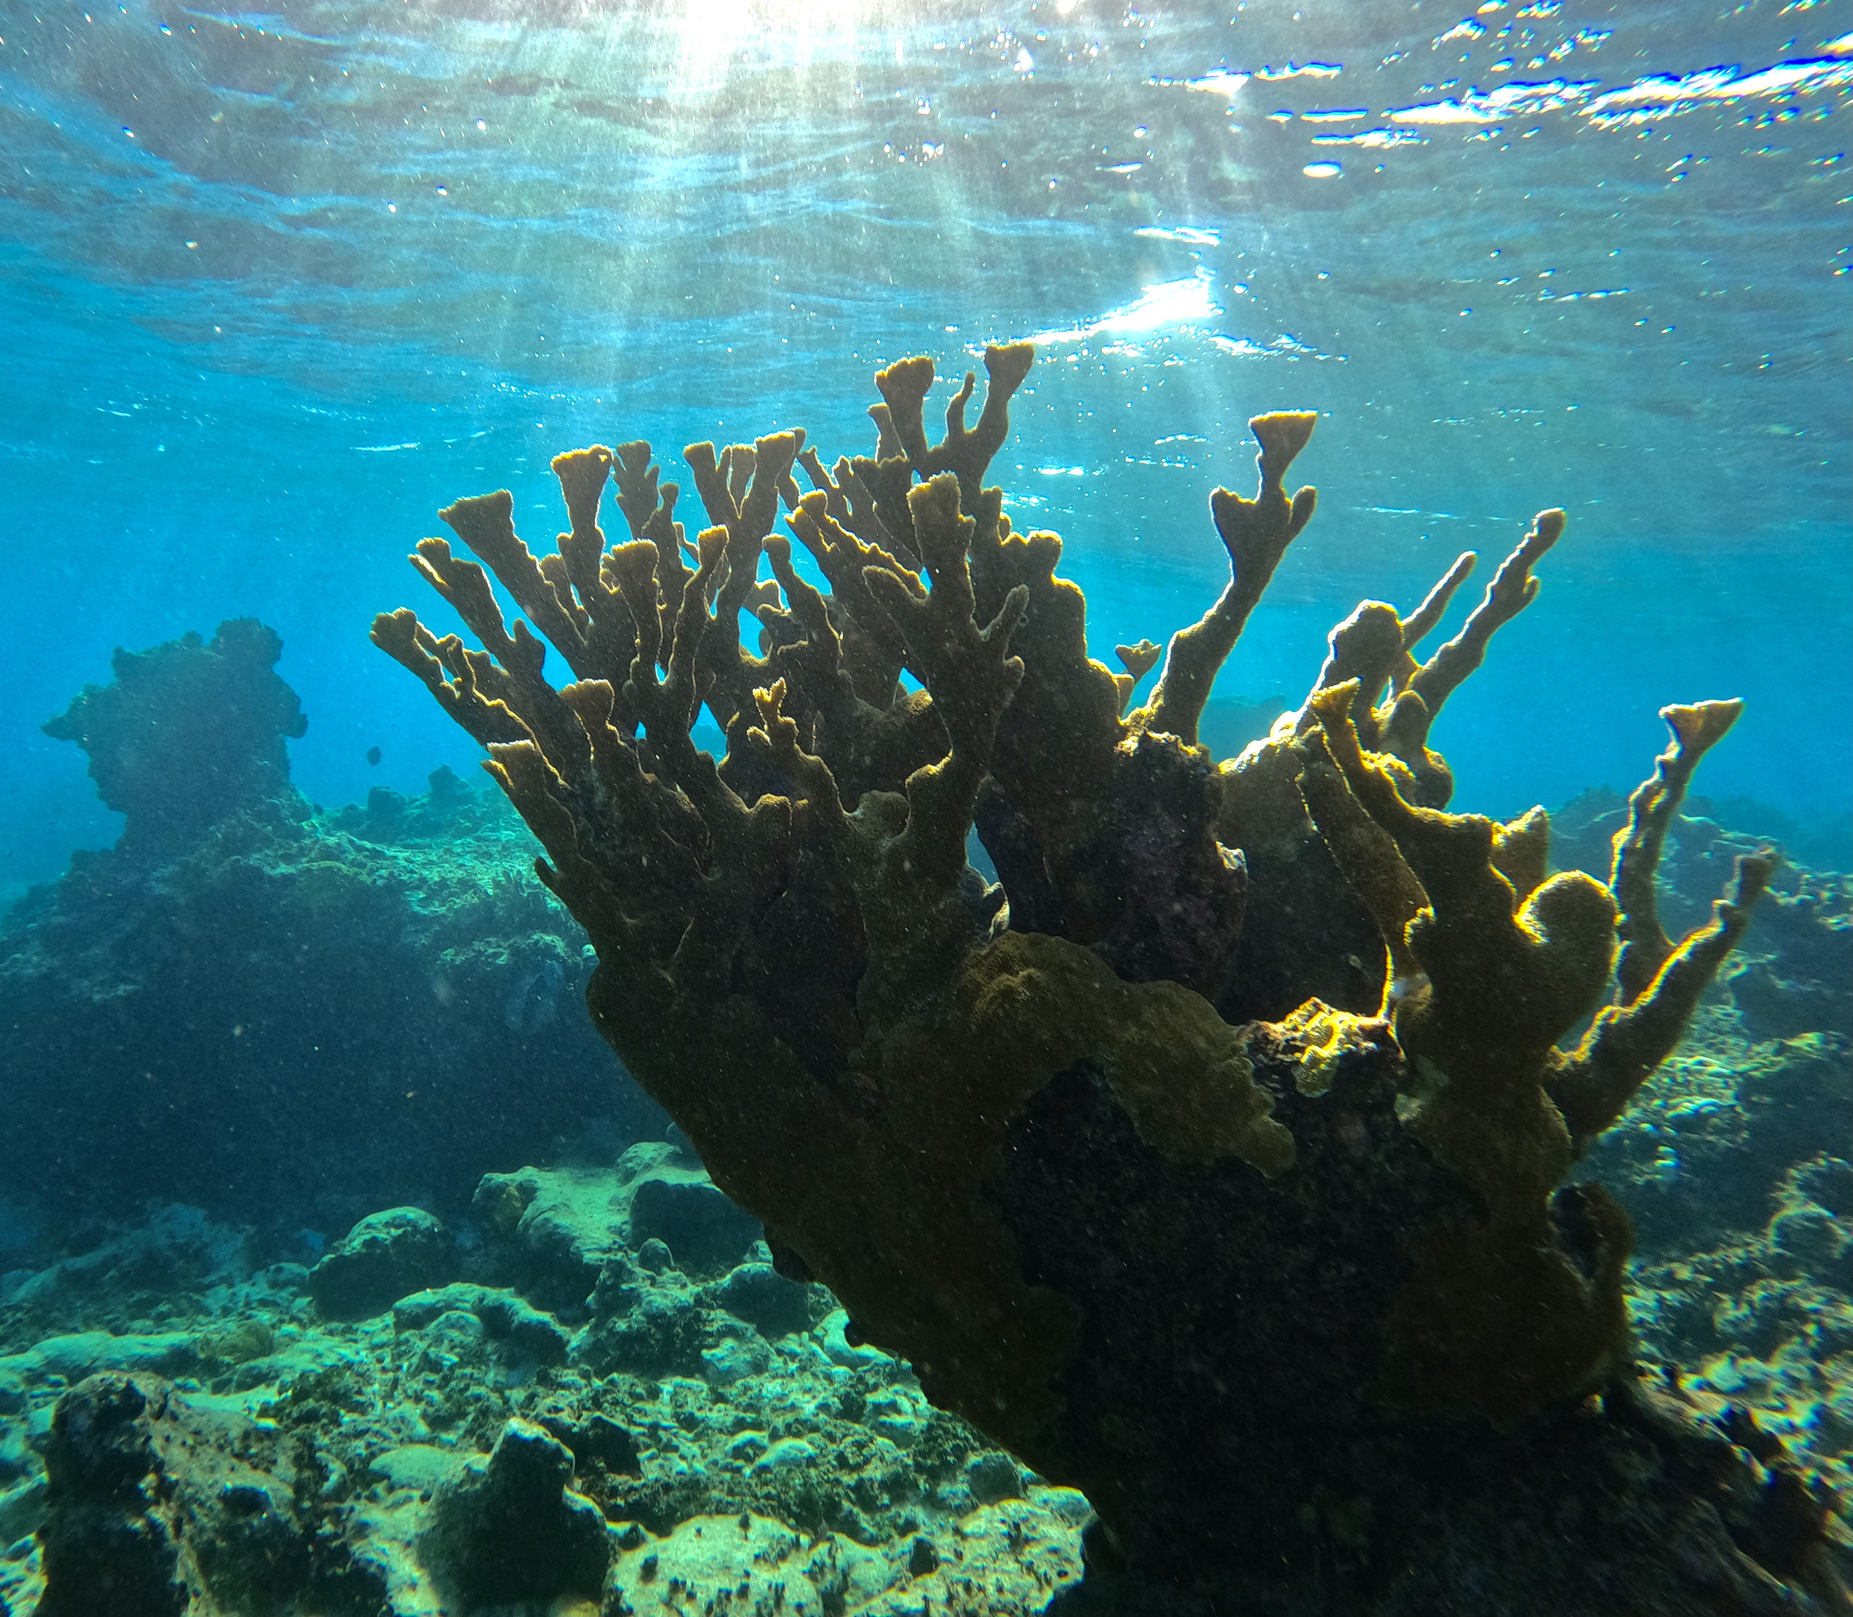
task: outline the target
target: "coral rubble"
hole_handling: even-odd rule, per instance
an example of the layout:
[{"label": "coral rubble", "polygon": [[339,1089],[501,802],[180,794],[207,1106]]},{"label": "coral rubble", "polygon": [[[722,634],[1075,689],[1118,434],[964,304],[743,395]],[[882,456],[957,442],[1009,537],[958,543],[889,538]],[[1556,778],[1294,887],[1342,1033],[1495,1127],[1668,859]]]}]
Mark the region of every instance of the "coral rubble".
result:
[{"label": "coral rubble", "polygon": [[[260,1267],[247,1235],[172,1206],[85,1256],[0,1281],[0,1610],[92,1613],[313,1611],[332,1617],[429,1617],[440,1611],[640,1612],[661,1607],[894,1617],[923,1611],[1025,1617],[1078,1575],[1085,1499],[1030,1477],[955,1418],[931,1409],[903,1365],[845,1337],[845,1320],[821,1288],[780,1278],[756,1237],[714,1276],[688,1271],[669,1247],[711,1254],[713,1188],[684,1152],[653,1141],[608,1164],[490,1175],[454,1232],[465,1279],[396,1297],[364,1318],[329,1318],[310,1271],[288,1261]],[[638,1205],[650,1186],[687,1191],[671,1214]],[[360,1242],[409,1222],[390,1214],[361,1221]],[[419,1281],[409,1268],[378,1295]]]},{"label": "coral rubble", "polygon": [[[686,1132],[721,1188],[761,1219],[782,1268],[824,1282],[863,1338],[912,1361],[928,1395],[1096,1505],[1096,1577],[1215,1578],[1255,1611],[1453,1610],[1471,1587],[1490,1610],[1623,1613],[1787,1610],[1791,1584],[1837,1599],[1825,1511],[1770,1445],[1707,1418],[1632,1365],[1622,1282],[1631,1231],[1618,1203],[1569,1171],[1672,1046],[1771,874],[1760,852],[1743,859],[1712,920],[1675,944],[1653,911],[1655,865],[1695,764],[1736,715],[1736,703],[1666,709],[1677,740],[1638,794],[1606,879],[1548,871],[1549,820],[1540,809],[1507,824],[1448,811],[1454,778],[1429,739],[1438,710],[1540,588],[1532,571],[1563,533],[1562,512],[1542,512],[1452,641],[1417,658],[1474,561],[1464,556],[1413,613],[1367,601],[1338,629],[1308,701],[1224,764],[1197,743],[1211,684],[1316,498],[1285,483],[1315,418],[1258,417],[1259,491],[1210,497],[1231,582],[1199,622],[1173,635],[1149,699],[1130,700],[1158,647],[1120,647],[1121,674],[1089,658],[1082,592],[1059,575],[1060,538],[1016,531],[984,477],[1034,354],[1023,344],[987,349],[988,390],[975,428],[968,374],[935,445],[922,423],[933,363],[909,358],[878,374],[877,453],[827,466],[798,431],[684,452],[710,525],[689,540],[644,442],[556,459],[571,526],[539,560],[514,531],[508,492],[458,501],[441,516],[489,570],[428,537],[413,559],[485,648],[384,613],[372,633],[490,753],[488,767],[545,848],[539,875],[583,924],[600,958],[586,994],[597,1027]],[[608,546],[598,513],[608,478],[629,536]],[[718,762],[691,738],[704,705],[728,740]],[[1001,877],[988,886],[965,859],[974,827]],[[508,631],[489,574],[527,616]],[[547,682],[544,635],[574,678]],[[773,529],[781,508],[811,567]]]}]

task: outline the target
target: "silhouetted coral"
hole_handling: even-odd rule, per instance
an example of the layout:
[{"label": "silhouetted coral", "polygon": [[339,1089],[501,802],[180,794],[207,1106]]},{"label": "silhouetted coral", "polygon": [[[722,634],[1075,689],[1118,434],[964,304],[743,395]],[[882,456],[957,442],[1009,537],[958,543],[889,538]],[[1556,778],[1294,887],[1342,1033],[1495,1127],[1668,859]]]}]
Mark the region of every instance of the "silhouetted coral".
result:
[{"label": "silhouetted coral", "polygon": [[[253,618],[224,621],[208,644],[195,631],[137,654],[118,648],[111,659],[115,679],[109,686],[87,686],[65,712],[42,726],[48,736],[77,743],[90,757],[89,771],[106,805],[128,816],[120,850],[154,858],[183,850],[232,811],[279,796],[288,786],[289,768],[284,739],[303,736],[307,724],[295,692],[272,671],[282,649],[281,636]],[[186,768],[174,768],[176,757],[188,760]]]}]

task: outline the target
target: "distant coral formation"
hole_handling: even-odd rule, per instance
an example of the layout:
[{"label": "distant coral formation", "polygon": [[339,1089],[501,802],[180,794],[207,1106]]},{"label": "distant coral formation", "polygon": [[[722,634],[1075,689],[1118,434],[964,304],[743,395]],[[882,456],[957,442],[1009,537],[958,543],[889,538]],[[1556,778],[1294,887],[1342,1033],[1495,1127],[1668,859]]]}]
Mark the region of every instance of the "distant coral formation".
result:
[{"label": "distant coral formation", "polygon": [[[142,652],[115,650],[111,685],[86,687],[65,712],[42,726],[48,736],[77,743],[89,756],[91,774],[106,805],[128,817],[120,847],[124,852],[156,857],[183,849],[233,810],[280,796],[290,780],[285,739],[303,736],[307,723],[296,694],[273,670],[283,648],[280,635],[254,618],[222,622],[210,643],[194,632]],[[176,757],[188,760],[185,768],[172,767]]]},{"label": "distant coral formation", "polygon": [[[321,813],[290,784],[285,740],[305,728],[296,693],[273,672],[280,637],[256,620],[235,620],[206,643],[198,634],[114,658],[117,682],[87,689],[47,730],[83,744],[104,798],[129,816],[117,848],[75,854],[68,874],[29,893],[0,923],[0,1167],[8,1198],[56,1218],[128,1213],[150,1198],[180,1198],[224,1216],[341,1228],[383,1196],[461,1207],[482,1172],[550,1152],[595,1123],[648,1132],[661,1124],[572,1006],[590,971],[583,934],[531,877],[525,833],[498,794],[439,769],[415,799],[376,786],[367,804]],[[518,1066],[533,1073],[518,1104],[506,1098],[505,1073]]]},{"label": "distant coral formation", "polygon": [[[372,633],[490,753],[488,767],[546,849],[540,876],[582,922],[600,957],[587,997],[597,1027],[694,1142],[719,1185],[764,1221],[783,1268],[827,1283],[864,1339],[911,1359],[928,1394],[1096,1504],[1094,1577],[1221,1578],[1209,1609],[1406,1612],[1468,1608],[1605,1614],[1789,1610],[1785,1580],[1837,1599],[1825,1511],[1752,1425],[1709,1422],[1676,1385],[1633,1372],[1623,1288],[1629,1221],[1596,1184],[1562,1182],[1672,1047],[1771,874],[1761,853],[1743,859],[1711,920],[1675,943],[1654,912],[1655,866],[1694,767],[1737,715],[1735,702],[1666,709],[1676,742],[1636,794],[1606,879],[1549,871],[1545,813],[1505,823],[1447,811],[1454,783],[1429,728],[1501,625],[1532,602],[1563,513],[1542,512],[1452,641],[1418,657],[1474,559],[1464,555],[1413,613],[1367,601],[1339,628],[1307,702],[1223,764],[1197,742],[1212,683],[1316,499],[1284,481],[1315,418],[1258,417],[1259,491],[1210,497],[1231,581],[1201,620],[1173,635],[1150,695],[1132,701],[1159,648],[1120,647],[1121,674],[1089,658],[1083,594],[1059,574],[1060,538],[1016,531],[984,477],[1034,353],[1022,344],[987,349],[988,390],[974,426],[968,374],[933,444],[922,421],[935,367],[915,357],[880,372],[876,455],[825,464],[799,431],[684,452],[709,524],[690,542],[645,442],[556,458],[571,526],[540,559],[516,535],[507,491],[457,502],[441,516],[489,570],[428,537],[412,559],[485,648],[427,630],[409,609],[378,617]],[[704,705],[728,740],[718,763],[691,738]],[[608,547],[598,511],[608,480],[629,536]],[[1001,878],[988,885],[966,861],[974,828]],[[558,689],[542,676],[548,642],[574,676]],[[527,617],[508,630],[490,574]],[[798,568],[780,511],[812,564]]]}]

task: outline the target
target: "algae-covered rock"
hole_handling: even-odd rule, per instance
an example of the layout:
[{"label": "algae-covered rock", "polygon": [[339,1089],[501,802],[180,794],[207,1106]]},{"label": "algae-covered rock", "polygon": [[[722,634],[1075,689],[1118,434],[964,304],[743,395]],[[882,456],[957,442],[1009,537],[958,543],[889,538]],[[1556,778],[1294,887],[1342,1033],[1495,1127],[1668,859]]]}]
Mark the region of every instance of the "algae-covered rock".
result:
[{"label": "algae-covered rock", "polygon": [[630,1210],[630,1236],[636,1244],[655,1238],[666,1245],[679,1266],[691,1274],[712,1274],[730,1269],[762,1235],[760,1222],[731,1202],[702,1171],[665,1166],[640,1179],[633,1192]]},{"label": "algae-covered rock", "polygon": [[[595,1317],[575,1332],[516,1292],[469,1279],[400,1298],[387,1315],[328,1320],[301,1287],[253,1265],[231,1233],[165,1212],[152,1216],[153,1230],[122,1229],[107,1245],[116,1287],[88,1264],[82,1285],[57,1283],[58,1265],[31,1310],[0,1309],[0,1450],[0,1596],[14,1612],[34,1611],[43,1588],[43,1555],[33,1535],[46,1520],[48,1485],[41,1457],[67,1377],[159,1364],[184,1378],[167,1406],[182,1413],[190,1476],[209,1477],[234,1460],[286,1482],[303,1508],[265,1528],[291,1525],[294,1546],[272,1543],[276,1563],[301,1565],[301,1545],[326,1559],[339,1541],[370,1604],[321,1583],[295,1607],[333,1617],[426,1616],[458,1607],[457,1591],[424,1557],[438,1499],[476,1473],[511,1418],[542,1430],[572,1453],[573,1489],[641,1540],[698,1516],[777,1518],[807,1542],[831,1533],[894,1564],[923,1534],[953,1554],[959,1526],[976,1508],[965,1475],[982,1446],[970,1429],[928,1407],[905,1367],[867,1347],[860,1370],[836,1364],[808,1329],[768,1335],[718,1303],[714,1291],[671,1266],[649,1273],[613,1253]],[[677,1373],[646,1377],[607,1364],[602,1333],[644,1323],[624,1291],[644,1287],[686,1343]],[[136,1255],[162,1254],[183,1226],[197,1246],[198,1270],[153,1265],[176,1289],[151,1295],[134,1283]],[[1074,1543],[1078,1522],[1040,1510],[1019,1538],[1025,1557],[1044,1540]],[[284,1598],[194,1612],[291,1610]],[[35,1335],[49,1297],[60,1302],[55,1335]],[[1008,1582],[1022,1569],[1001,1562],[993,1571]],[[608,1192],[628,1179],[605,1168]],[[764,1282],[749,1262],[746,1292]]]},{"label": "algae-covered rock", "polygon": [[552,1317],[511,1293],[468,1283],[454,1283],[435,1290],[424,1290],[396,1299],[392,1306],[395,1329],[401,1332],[422,1331],[449,1314],[464,1312],[480,1322],[487,1340],[507,1344],[513,1356],[541,1364],[565,1363],[568,1349],[568,1334]]},{"label": "algae-covered rock", "polygon": [[620,1259],[654,1269],[669,1266],[703,1277],[730,1270],[759,1238],[762,1227],[718,1191],[705,1170],[673,1142],[645,1141],[625,1150],[614,1169],[583,1167],[528,1168],[483,1176],[471,1208],[492,1242],[485,1263],[492,1275],[550,1311],[583,1311],[607,1267]]},{"label": "algae-covered rock", "polygon": [[353,1227],[311,1270],[306,1284],[319,1309],[330,1319],[358,1319],[382,1312],[403,1297],[443,1284],[456,1272],[457,1256],[451,1236],[440,1219],[418,1207],[399,1207],[368,1215]]},{"label": "algae-covered rock", "polygon": [[812,1321],[813,1302],[810,1288],[784,1278],[768,1263],[749,1262],[740,1264],[704,1292],[705,1299],[772,1338],[808,1328]]},{"label": "algae-covered rock", "polygon": [[433,1519],[421,1542],[422,1553],[441,1583],[454,1587],[468,1606],[551,1600],[566,1594],[595,1599],[601,1592],[613,1549],[603,1515],[591,1501],[571,1489],[575,1457],[565,1445],[537,1426],[517,1419],[506,1423],[483,1469],[471,1469],[445,1483],[434,1500]]},{"label": "algae-covered rock", "polygon": [[663,1537],[642,1537],[625,1545],[612,1582],[632,1610],[649,1612],[655,1602],[686,1601],[691,1610],[776,1612],[794,1617],[830,1617],[847,1611],[861,1617],[921,1617],[942,1613],[989,1617],[1028,1617],[1043,1610],[1052,1594],[1080,1577],[1079,1546],[1062,1512],[1086,1504],[1064,1490],[1042,1489],[1040,1502],[1013,1500],[984,1507],[931,1539],[921,1536],[876,1548],[829,1535],[809,1540],[784,1524],[753,1514],[694,1517]]},{"label": "algae-covered rock", "polygon": [[46,1588],[38,1610],[46,1617],[181,1617],[182,1613],[282,1610],[298,1604],[331,1612],[358,1614],[378,1610],[385,1590],[354,1562],[318,1494],[315,1477],[303,1475],[286,1445],[238,1415],[191,1401],[163,1380],[147,1375],[110,1373],[85,1379],[59,1400],[46,1453],[45,1521],[40,1530]]}]

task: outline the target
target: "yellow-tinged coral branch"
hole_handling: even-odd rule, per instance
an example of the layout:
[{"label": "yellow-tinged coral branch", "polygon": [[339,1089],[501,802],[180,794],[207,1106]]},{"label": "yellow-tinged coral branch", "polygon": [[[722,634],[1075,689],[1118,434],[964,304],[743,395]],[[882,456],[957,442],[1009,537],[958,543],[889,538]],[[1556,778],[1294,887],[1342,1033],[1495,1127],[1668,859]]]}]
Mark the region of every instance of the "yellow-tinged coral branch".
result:
[{"label": "yellow-tinged coral branch", "polygon": [[[1537,513],[1530,530],[1501,564],[1483,598],[1457,636],[1445,644],[1410,676],[1407,685],[1422,697],[1432,721],[1448,698],[1482,662],[1492,634],[1534,601],[1541,586],[1530,570],[1560,539],[1566,520],[1564,511],[1553,508]],[[1466,576],[1462,563],[1458,560],[1448,577]]]},{"label": "yellow-tinged coral branch", "polygon": [[512,520],[512,494],[506,489],[460,500],[439,512],[439,516],[487,565],[519,607],[560,652],[577,677],[597,677],[599,671],[587,663],[585,641],[579,625],[525,543],[516,534]]},{"label": "yellow-tinged coral branch", "polygon": [[450,677],[438,653],[440,642],[419,623],[412,608],[405,608],[375,616],[369,638],[425,684],[447,713],[482,746],[531,738],[526,727],[502,701],[483,698],[466,666],[460,675]]},{"label": "yellow-tinged coral branch", "polygon": [[1397,680],[1396,688],[1399,692],[1418,666],[1412,655],[1418,643],[1438,626],[1459,586],[1471,573],[1477,562],[1477,553],[1469,551],[1461,554],[1414,612],[1402,620],[1405,653],[1409,654],[1406,674]]},{"label": "yellow-tinged coral branch", "polygon": [[834,776],[822,759],[807,752],[799,745],[798,724],[781,711],[788,690],[783,678],[768,689],[755,690],[754,697],[762,722],[748,733],[769,749],[780,767],[801,790],[800,806],[809,810],[812,822],[832,844],[840,845],[851,825],[843,806]]},{"label": "yellow-tinged coral branch", "polygon": [[1650,985],[1629,1000],[1603,1008],[1574,1054],[1561,1059],[1547,1079],[1547,1086],[1571,1129],[1579,1155],[1620,1117],[1638,1088],[1676,1046],[1719,966],[1741,937],[1778,861],[1767,851],[1737,859],[1731,892],[1714,902],[1711,922],[1693,931],[1665,957]]},{"label": "yellow-tinged coral branch", "polygon": [[[975,429],[965,427],[965,411],[976,385],[975,373],[968,373],[947,410],[945,435],[937,446],[927,444],[922,418],[925,397],[935,379],[934,361],[921,355],[906,358],[876,374],[876,383],[887,403],[886,419],[877,423],[892,434],[914,473],[924,481],[949,471],[957,477],[964,510],[975,516],[984,474],[1009,432],[1008,402],[1034,365],[1034,345],[1023,342],[987,347],[983,358],[988,377],[985,402]],[[878,460],[890,458],[884,447],[878,446]]]},{"label": "yellow-tinged coral branch", "polygon": [[1391,836],[1371,817],[1347,784],[1346,775],[1334,758],[1333,750],[1356,751],[1356,733],[1336,722],[1324,732],[1315,731],[1300,743],[1306,759],[1298,782],[1306,807],[1346,880],[1370,913],[1386,945],[1388,964],[1377,1014],[1387,1015],[1398,994],[1410,991],[1420,971],[1406,941],[1407,926],[1427,904],[1428,897]]},{"label": "yellow-tinged coral branch", "polygon": [[1655,773],[1631,794],[1629,824],[1614,836],[1612,885],[1622,909],[1620,932],[1622,947],[1617,969],[1619,1004],[1629,1004],[1647,990],[1674,949],[1658,918],[1656,875],[1668,830],[1686,795],[1693,772],[1707,751],[1730,730],[1743,709],[1741,699],[1669,706],[1660,711],[1672,734],[1672,745],[1656,759]]},{"label": "yellow-tinged coral branch", "polygon": [[961,513],[958,480],[945,473],[911,491],[909,502],[932,588],[923,592],[912,576],[869,567],[863,576],[873,596],[899,628],[952,744],[945,758],[916,770],[906,781],[910,812],[901,855],[914,867],[946,879],[964,868],[966,836],[977,791],[987,769],[999,719],[1024,676],[1023,661],[1009,653],[1010,638],[1028,605],[1029,591],[1021,584],[1010,591],[993,621],[981,630],[974,620],[975,599],[967,556],[975,522]]},{"label": "yellow-tinged coral branch", "polygon": [[[1383,713],[1377,707],[1378,698],[1406,655],[1403,621],[1394,607],[1382,602],[1365,601],[1329,633],[1327,657],[1314,686],[1315,693],[1348,684],[1354,688],[1350,712],[1362,746],[1369,750],[1381,749]],[[1313,722],[1311,698],[1302,714],[1302,728]]]},{"label": "yellow-tinged coral branch", "polygon": [[1156,666],[1163,650],[1148,638],[1133,646],[1117,645],[1114,651],[1126,671],[1112,677],[1119,694],[1118,711],[1123,716],[1128,701],[1140,680]]},{"label": "yellow-tinged coral branch", "polygon": [[1492,860],[1494,865],[1513,887],[1515,903],[1522,905],[1546,879],[1549,873],[1550,826],[1548,814],[1541,806],[1535,806],[1516,819],[1495,827]]},{"label": "yellow-tinged coral branch", "polygon": [[1132,718],[1134,727],[1173,734],[1189,745],[1196,745],[1198,725],[1216,676],[1229,655],[1287,548],[1310,520],[1316,505],[1316,491],[1307,485],[1288,497],[1281,480],[1309,439],[1317,418],[1312,412],[1294,412],[1258,416],[1248,423],[1262,450],[1257,459],[1261,485],[1252,501],[1219,487],[1209,501],[1217,530],[1230,556],[1232,576],[1220,599],[1197,624],[1178,632],[1171,641],[1163,673],[1149,703]]}]

